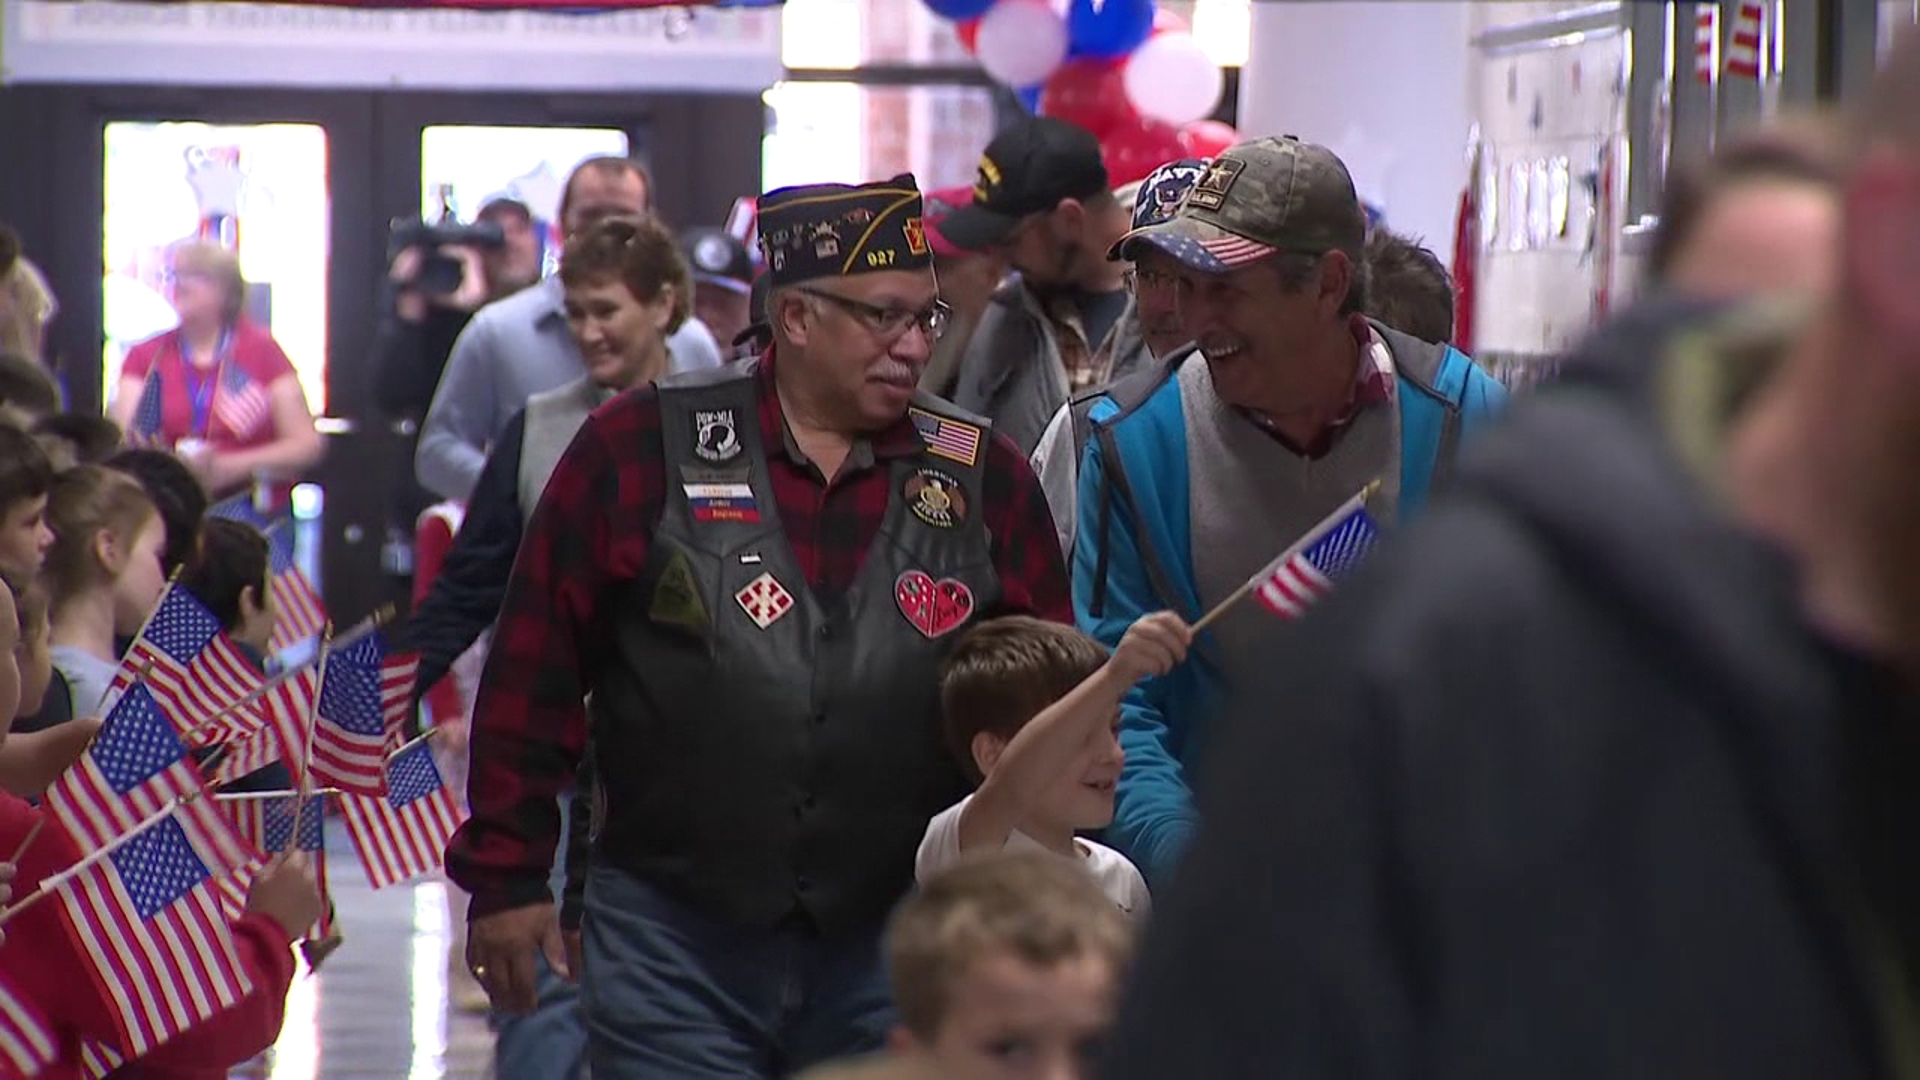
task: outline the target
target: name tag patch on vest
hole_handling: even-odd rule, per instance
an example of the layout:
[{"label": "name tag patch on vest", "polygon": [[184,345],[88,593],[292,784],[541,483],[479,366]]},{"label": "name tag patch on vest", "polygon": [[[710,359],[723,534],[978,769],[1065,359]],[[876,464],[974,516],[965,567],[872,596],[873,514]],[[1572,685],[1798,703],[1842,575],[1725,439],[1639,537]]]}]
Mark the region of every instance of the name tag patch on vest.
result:
[{"label": "name tag patch on vest", "polygon": [[742,452],[733,409],[727,408],[715,410],[697,410],[693,413],[696,436],[695,454],[703,460],[718,463],[732,460]]},{"label": "name tag patch on vest", "polygon": [[746,483],[685,483],[683,487],[694,521],[721,521],[757,523],[760,519],[752,486]]},{"label": "name tag patch on vest", "polygon": [[749,618],[761,629],[767,629],[791,610],[795,602],[793,597],[770,573],[764,572],[734,594],[736,601]]},{"label": "name tag patch on vest", "polygon": [[967,496],[959,481],[945,471],[929,468],[918,468],[903,484],[902,495],[914,515],[923,522],[936,528],[951,529],[966,519],[968,504]]},{"label": "name tag patch on vest", "polygon": [[937,581],[924,571],[910,570],[896,578],[895,596],[898,607],[909,623],[927,638],[935,639],[964,625],[973,612],[975,602],[972,592],[964,583],[950,578]]},{"label": "name tag patch on vest", "polygon": [[982,429],[973,425],[947,419],[913,406],[908,410],[911,421],[925,442],[929,453],[950,459],[971,468],[978,459],[983,433]]}]

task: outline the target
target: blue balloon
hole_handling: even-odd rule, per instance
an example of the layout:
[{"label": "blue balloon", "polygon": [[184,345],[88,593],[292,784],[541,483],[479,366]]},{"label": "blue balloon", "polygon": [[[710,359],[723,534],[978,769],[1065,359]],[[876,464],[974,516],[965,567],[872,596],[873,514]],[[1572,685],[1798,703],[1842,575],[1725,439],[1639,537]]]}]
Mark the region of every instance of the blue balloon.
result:
[{"label": "blue balloon", "polygon": [[997,0],[924,0],[925,5],[935,14],[952,21],[967,21],[983,17],[995,4]]},{"label": "blue balloon", "polygon": [[1042,90],[1042,86],[1037,85],[1015,91],[1017,98],[1028,113],[1037,115],[1039,111],[1039,102]]},{"label": "blue balloon", "polygon": [[1095,0],[1073,0],[1068,16],[1069,58],[1115,59],[1127,56],[1148,39],[1153,29],[1155,10],[1154,0],[1105,0],[1096,8]]}]

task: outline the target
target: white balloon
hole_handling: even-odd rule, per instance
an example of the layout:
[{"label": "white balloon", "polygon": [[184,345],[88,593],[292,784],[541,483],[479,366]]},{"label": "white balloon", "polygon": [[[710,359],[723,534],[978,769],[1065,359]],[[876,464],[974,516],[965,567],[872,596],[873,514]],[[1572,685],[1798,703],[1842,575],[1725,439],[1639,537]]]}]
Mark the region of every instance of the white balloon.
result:
[{"label": "white balloon", "polygon": [[1123,71],[1124,91],[1139,114],[1180,127],[1212,116],[1225,87],[1224,74],[1192,36],[1182,32],[1168,32],[1152,36],[1131,55]]},{"label": "white balloon", "polygon": [[1045,81],[1065,60],[1069,45],[1065,20],[1047,4],[1028,0],[1000,0],[979,22],[975,53],[983,68],[1000,83],[1016,88],[1035,86]]}]

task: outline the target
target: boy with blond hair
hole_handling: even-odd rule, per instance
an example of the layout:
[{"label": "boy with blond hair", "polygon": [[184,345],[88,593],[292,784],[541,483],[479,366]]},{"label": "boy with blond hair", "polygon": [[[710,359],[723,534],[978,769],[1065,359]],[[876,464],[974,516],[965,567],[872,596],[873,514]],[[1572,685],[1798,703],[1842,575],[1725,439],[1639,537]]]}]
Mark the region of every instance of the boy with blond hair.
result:
[{"label": "boy with blond hair", "polygon": [[889,1043],[903,1059],[933,1065],[946,1080],[1014,1080],[1031,1077],[1073,1080],[1089,1077],[1113,1015],[1116,995],[1131,951],[1133,927],[1091,879],[1068,862],[1043,852],[1003,852],[969,858],[929,878],[897,909],[884,940],[888,970],[900,1018]]},{"label": "boy with blond hair", "polygon": [[1122,911],[1144,919],[1150,902],[1142,874],[1120,852],[1076,835],[1079,830],[1104,828],[1113,817],[1115,787],[1125,759],[1117,737],[1120,699],[1141,679],[1166,673],[1185,656],[1192,632],[1176,614],[1164,611],[1140,618],[1111,653],[1076,628],[1020,615],[988,620],[967,633],[943,662],[940,678],[945,728],[950,751],[979,786],[976,791],[930,821],[916,858],[916,877],[923,882],[969,853],[1038,848],[1072,860],[1087,872]]}]

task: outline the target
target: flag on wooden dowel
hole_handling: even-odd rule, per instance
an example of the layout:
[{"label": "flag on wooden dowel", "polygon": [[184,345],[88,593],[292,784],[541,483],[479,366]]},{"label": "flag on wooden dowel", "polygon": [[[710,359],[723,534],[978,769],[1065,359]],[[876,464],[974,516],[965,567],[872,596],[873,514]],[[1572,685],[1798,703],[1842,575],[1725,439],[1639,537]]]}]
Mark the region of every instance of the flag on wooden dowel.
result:
[{"label": "flag on wooden dowel", "polygon": [[397,751],[387,765],[386,795],[377,797],[343,794],[340,798],[341,812],[350,837],[364,865],[370,885],[377,889],[441,869],[445,848],[465,816],[453,792],[446,785],[432,757],[431,747],[421,738]]},{"label": "flag on wooden dowel", "polygon": [[1254,594],[1266,609],[1284,618],[1297,619],[1368,554],[1381,532],[1366,511],[1366,501],[1380,486],[1376,480],[1341,506],[1193,625],[1196,634],[1247,595]]}]

